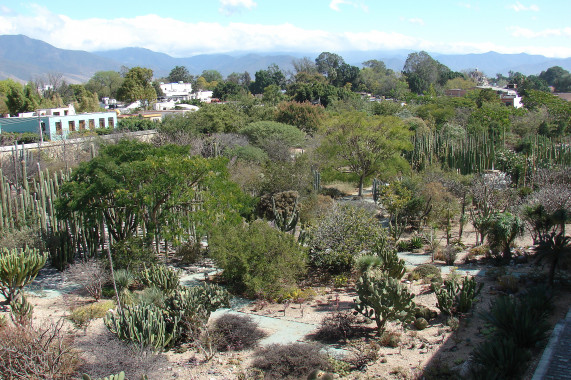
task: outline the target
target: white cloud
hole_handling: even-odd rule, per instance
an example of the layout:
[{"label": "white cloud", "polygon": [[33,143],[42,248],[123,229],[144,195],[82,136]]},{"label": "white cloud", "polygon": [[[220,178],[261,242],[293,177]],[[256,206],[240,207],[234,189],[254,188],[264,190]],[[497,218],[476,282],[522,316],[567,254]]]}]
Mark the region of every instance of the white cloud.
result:
[{"label": "white cloud", "polygon": [[530,30],[532,29],[515,26],[505,28],[510,31],[512,36],[530,39],[531,38],[556,37],[571,37],[571,27],[560,28],[556,29],[546,29],[538,31]]},{"label": "white cloud", "polygon": [[345,5],[350,5],[356,8],[361,8],[364,12],[368,12],[369,10],[368,6],[362,3],[358,3],[354,1],[346,0],[331,0],[330,4],[329,5],[330,8],[335,11],[340,12],[341,10],[339,6],[344,4]]},{"label": "white cloud", "polygon": [[[263,52],[278,51],[292,51],[303,52],[363,50],[386,50],[399,49],[422,50],[445,53],[480,53],[492,50],[504,53],[517,53],[524,52],[549,56],[571,57],[571,45],[561,47],[533,46],[503,46],[490,43],[472,43],[458,42],[454,43],[434,42],[418,37],[395,32],[372,30],[364,32],[331,32],[314,29],[304,29],[288,23],[276,25],[233,23],[225,25],[218,23],[191,23],[153,15],[110,19],[92,18],[77,20],[50,12],[44,7],[35,7],[32,16],[15,15],[0,15],[0,34],[24,34],[30,37],[42,40],[60,48],[93,51],[117,49],[127,47],[143,47],[177,57],[186,57],[199,54],[230,52],[238,50]],[[571,36],[571,28],[558,29],[559,36]],[[512,29],[512,33],[523,35],[531,35],[524,29]],[[550,35],[557,35],[552,30]]]},{"label": "white cloud", "polygon": [[408,22],[413,24],[424,25],[424,23],[423,19],[419,18],[411,18],[407,20]]},{"label": "white cloud", "polygon": [[517,12],[524,11],[532,11],[537,12],[540,10],[538,6],[534,4],[527,6],[524,5],[518,1],[514,4],[511,4],[506,7],[509,9],[511,9]]},{"label": "white cloud", "polygon": [[252,0],[220,0],[220,6],[219,11],[224,14],[229,15],[240,12],[246,9],[249,10],[257,6],[256,2]]}]

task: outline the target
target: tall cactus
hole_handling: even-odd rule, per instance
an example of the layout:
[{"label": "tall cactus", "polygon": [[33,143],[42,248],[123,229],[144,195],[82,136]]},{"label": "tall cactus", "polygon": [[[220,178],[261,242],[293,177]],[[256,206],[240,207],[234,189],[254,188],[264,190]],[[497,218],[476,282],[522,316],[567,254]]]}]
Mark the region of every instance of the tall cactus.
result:
[{"label": "tall cactus", "polygon": [[272,198],[272,206],[274,217],[274,222],[277,228],[284,232],[294,231],[299,219],[299,211],[297,210],[298,200],[296,197],[293,209],[291,215],[288,215],[286,208],[280,212],[276,209],[274,196]]},{"label": "tall cactus", "polygon": [[18,249],[8,250],[4,248],[0,252],[0,294],[1,292],[9,303],[20,296],[23,288],[33,281],[42,267],[46,264],[47,255],[41,253],[36,249]]}]

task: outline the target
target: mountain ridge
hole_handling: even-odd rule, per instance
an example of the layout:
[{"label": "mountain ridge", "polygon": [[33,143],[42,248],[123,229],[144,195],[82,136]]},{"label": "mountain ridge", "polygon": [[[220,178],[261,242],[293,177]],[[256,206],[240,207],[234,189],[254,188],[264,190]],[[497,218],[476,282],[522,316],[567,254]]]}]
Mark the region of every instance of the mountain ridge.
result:
[{"label": "mountain ridge", "polygon": [[[191,74],[199,74],[204,70],[217,70],[225,76],[231,73],[248,71],[253,78],[256,71],[267,68],[271,64],[276,64],[283,70],[293,72],[292,60],[304,57],[315,58],[320,53],[304,52],[273,52],[263,53],[246,51],[215,54],[202,54],[189,57],[173,57],[167,54],[139,47],[130,47],[112,50],[91,52],[76,50],[60,49],[40,40],[30,38],[24,35],[0,35],[0,80],[9,78],[22,82],[26,82],[53,72],[61,73],[64,79],[72,83],[86,82],[95,72],[110,70],[119,71],[123,67],[141,66],[151,68],[157,78],[164,77],[176,66],[185,66]],[[537,74],[553,66],[559,66],[571,71],[571,58],[552,58],[524,53],[514,54],[504,54],[491,51],[486,53],[452,54],[428,53],[434,58],[455,71],[477,69],[492,77],[497,73],[506,74],[510,71],[518,71],[526,75]],[[383,61],[388,68],[398,71],[402,69],[408,55],[412,50],[401,49],[390,51],[352,51],[338,52],[349,64],[360,66],[365,60],[374,59]]]}]

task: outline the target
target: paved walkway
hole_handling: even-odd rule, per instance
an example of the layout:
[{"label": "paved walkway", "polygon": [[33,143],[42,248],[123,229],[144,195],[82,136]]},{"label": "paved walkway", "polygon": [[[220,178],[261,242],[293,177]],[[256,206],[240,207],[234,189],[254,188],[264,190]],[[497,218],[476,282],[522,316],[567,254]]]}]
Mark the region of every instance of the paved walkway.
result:
[{"label": "paved walkway", "polygon": [[565,319],[561,320],[555,327],[534,374],[532,380],[571,380],[571,309],[570,307]]}]

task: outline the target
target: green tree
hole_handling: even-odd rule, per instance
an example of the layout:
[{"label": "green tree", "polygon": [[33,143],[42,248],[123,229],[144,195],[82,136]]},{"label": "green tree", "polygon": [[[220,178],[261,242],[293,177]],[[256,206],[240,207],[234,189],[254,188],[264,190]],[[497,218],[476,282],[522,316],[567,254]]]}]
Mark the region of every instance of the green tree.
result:
[{"label": "green tree", "polygon": [[151,69],[139,67],[135,67],[130,69],[125,75],[125,78],[121,86],[117,92],[117,99],[129,102],[140,100],[144,108],[149,107],[151,103],[157,99],[157,94],[152,83],[153,72]]},{"label": "green tree", "polygon": [[344,59],[340,56],[336,54],[328,52],[322,52],[315,60],[316,67],[318,72],[322,74],[328,79],[330,83],[334,83],[336,80],[338,75],[338,71],[341,65],[345,63]]},{"label": "green tree", "polygon": [[206,81],[210,83],[213,82],[218,82],[216,83],[223,81],[223,77],[221,73],[216,70],[204,70],[201,75]]},{"label": "green tree", "polygon": [[434,59],[424,51],[409,54],[403,68],[403,73],[412,91],[418,94],[428,94],[431,87],[444,86],[448,80],[461,76],[461,74],[452,72],[449,68]]},{"label": "green tree", "polygon": [[279,66],[273,64],[268,66],[267,70],[260,70],[255,73],[255,80],[250,85],[250,89],[253,94],[260,94],[264,93],[265,88],[271,85],[274,85],[281,89],[285,87],[285,77]]},{"label": "green tree", "polygon": [[89,81],[85,84],[85,88],[89,91],[97,94],[101,98],[106,97],[113,98],[117,98],[117,93],[122,84],[124,79],[119,72],[113,71],[100,71],[95,73]]},{"label": "green tree", "polygon": [[288,102],[282,102],[277,105],[277,108],[275,113],[276,121],[287,124],[296,126],[301,130],[311,135],[316,132],[323,123],[325,119],[325,109],[319,105],[313,105],[308,102],[301,103],[293,101]]},{"label": "green tree", "polygon": [[224,82],[219,82],[216,86],[213,91],[213,97],[226,101],[226,100],[238,98],[246,93],[244,87],[236,83],[229,81]]},{"label": "green tree", "polygon": [[177,83],[182,81],[184,83],[190,83],[193,79],[187,68],[183,66],[175,66],[170,72],[166,79],[171,83]]},{"label": "green tree", "polygon": [[244,204],[236,185],[228,182],[224,159],[207,159],[189,156],[189,147],[169,146],[155,148],[150,144],[124,140],[118,143],[102,148],[99,155],[90,161],[82,164],[74,171],[70,180],[61,186],[61,196],[57,205],[59,216],[66,217],[74,211],[82,214],[86,223],[104,221],[110,234],[116,242],[126,241],[135,235],[143,221],[147,237],[167,237],[171,242],[183,236],[188,237],[188,231],[196,228],[194,239],[205,234],[213,225],[215,220],[237,221],[240,213],[236,211]]},{"label": "green tree", "polygon": [[349,112],[334,118],[325,132],[325,138],[321,148],[322,152],[331,159],[339,170],[347,168],[359,177],[359,196],[362,196],[364,181],[372,175],[385,171],[390,167],[403,163],[402,151],[411,149],[410,133],[402,121],[395,117],[369,116],[359,112]]}]

